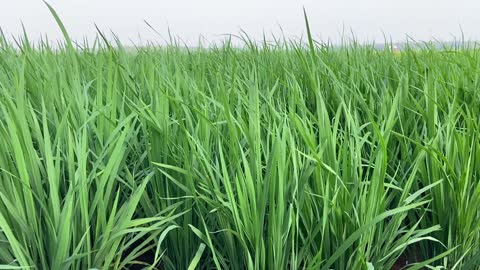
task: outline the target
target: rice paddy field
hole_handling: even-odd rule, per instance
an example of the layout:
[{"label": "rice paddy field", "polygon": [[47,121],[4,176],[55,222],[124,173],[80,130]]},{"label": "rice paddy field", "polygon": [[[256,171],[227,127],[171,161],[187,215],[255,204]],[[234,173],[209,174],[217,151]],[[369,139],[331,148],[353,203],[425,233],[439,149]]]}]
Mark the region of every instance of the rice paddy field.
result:
[{"label": "rice paddy field", "polygon": [[69,39],[64,27],[65,41],[54,46],[45,41],[33,45],[26,36],[13,42],[0,38],[0,269],[388,269],[437,269],[480,270],[480,91],[480,54],[476,48],[435,49],[427,46],[412,47],[396,52],[353,43],[339,48],[319,44],[308,38],[306,46],[294,41],[279,41],[273,44],[254,42],[245,37],[243,48],[237,48],[227,41],[221,46],[190,49],[174,44],[164,47],[142,47],[132,51],[102,38],[87,46],[79,47]]}]

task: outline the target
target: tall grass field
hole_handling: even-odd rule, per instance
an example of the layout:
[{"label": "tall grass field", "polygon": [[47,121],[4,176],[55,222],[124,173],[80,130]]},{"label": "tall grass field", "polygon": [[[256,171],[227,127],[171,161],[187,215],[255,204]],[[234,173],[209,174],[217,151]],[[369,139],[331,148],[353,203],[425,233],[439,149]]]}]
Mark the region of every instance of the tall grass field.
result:
[{"label": "tall grass field", "polygon": [[0,269],[240,269],[367,269],[437,269],[480,270],[480,51],[474,48],[435,49],[428,46],[411,46],[398,53],[353,43],[342,47],[322,45],[312,40],[309,29],[305,45],[299,41],[255,42],[244,36],[242,47],[234,46],[227,40],[222,46],[190,49],[174,44],[162,47],[123,48],[120,42],[108,42],[104,34],[88,46],[79,46],[71,40],[56,13],[52,11],[66,37],[62,44],[32,43],[25,37],[11,41],[0,37]]}]

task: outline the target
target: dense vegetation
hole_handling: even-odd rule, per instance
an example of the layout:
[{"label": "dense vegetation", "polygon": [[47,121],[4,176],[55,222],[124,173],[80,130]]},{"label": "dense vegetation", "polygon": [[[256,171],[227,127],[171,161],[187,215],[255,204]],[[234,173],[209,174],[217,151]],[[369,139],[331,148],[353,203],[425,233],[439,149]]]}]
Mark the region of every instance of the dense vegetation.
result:
[{"label": "dense vegetation", "polygon": [[400,53],[352,44],[339,49],[310,42],[307,48],[297,43],[258,44],[245,40],[245,49],[234,48],[228,41],[221,47],[189,50],[175,46],[129,50],[102,40],[84,48],[76,48],[66,35],[66,43],[54,48],[45,41],[33,47],[25,36],[16,46],[1,38],[0,50],[0,269],[123,269],[141,265],[150,269],[391,269],[398,261],[408,261],[415,270],[427,265],[433,269],[480,269],[480,139],[478,134],[480,117],[480,54],[476,49],[437,50],[426,47],[405,50]]}]

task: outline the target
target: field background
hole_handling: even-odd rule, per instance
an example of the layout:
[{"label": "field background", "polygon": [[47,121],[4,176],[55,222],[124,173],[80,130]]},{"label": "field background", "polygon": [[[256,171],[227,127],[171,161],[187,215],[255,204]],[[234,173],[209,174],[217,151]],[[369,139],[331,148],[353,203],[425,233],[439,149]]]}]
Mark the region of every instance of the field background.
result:
[{"label": "field background", "polygon": [[439,49],[427,46],[402,49],[398,52],[352,43],[348,46],[337,48],[316,43],[310,38],[306,47],[298,42],[280,41],[274,44],[259,44],[244,38],[245,48],[235,48],[227,41],[220,47],[190,49],[175,45],[159,48],[124,49],[120,43],[108,43],[102,34],[95,43],[78,49],[60,24],[67,40],[58,47],[43,42],[33,47],[26,36],[14,44],[0,38],[0,269],[268,269],[395,269],[408,263],[412,269],[480,269],[480,225],[478,221],[480,201],[479,77],[480,55],[474,47]]}]

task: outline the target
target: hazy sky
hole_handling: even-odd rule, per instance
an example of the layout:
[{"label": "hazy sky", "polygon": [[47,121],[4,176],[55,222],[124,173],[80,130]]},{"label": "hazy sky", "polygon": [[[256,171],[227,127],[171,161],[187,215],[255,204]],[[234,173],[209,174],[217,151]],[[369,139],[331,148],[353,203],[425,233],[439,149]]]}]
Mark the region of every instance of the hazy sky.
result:
[{"label": "hazy sky", "polygon": [[[273,1],[245,0],[230,1],[226,0],[198,0],[194,1],[178,0],[170,1],[156,0],[50,0],[49,2],[58,12],[73,39],[92,38],[96,35],[95,24],[104,31],[112,30],[123,42],[160,41],[168,36],[168,29],[191,45],[195,45],[200,35],[212,42],[222,39],[222,34],[238,34],[241,28],[254,38],[260,38],[262,33],[279,35],[282,29],[287,38],[299,38],[305,31],[302,7],[306,8],[313,33],[316,39],[338,42],[344,29],[350,37],[352,31],[357,39],[380,42],[384,41],[384,34],[394,41],[404,41],[407,34],[417,40],[430,40],[434,38],[446,41],[461,37],[462,30],[467,39],[476,40],[480,39],[480,0],[457,0],[453,1],[435,0],[400,0],[396,1],[380,0],[365,0],[295,1],[277,0]],[[19,36],[22,32],[21,21],[24,25],[30,37],[33,41],[45,34],[52,40],[61,39],[61,34],[46,6],[41,0],[3,0],[0,10],[0,26],[7,35]],[[143,21],[148,21],[161,35],[156,34]]]}]

